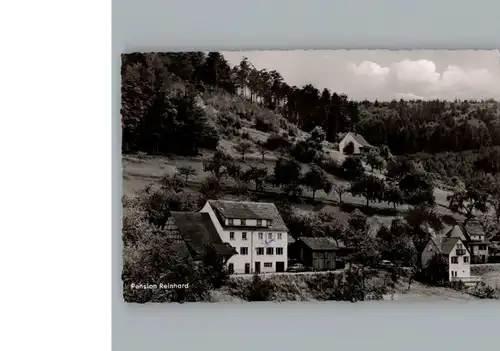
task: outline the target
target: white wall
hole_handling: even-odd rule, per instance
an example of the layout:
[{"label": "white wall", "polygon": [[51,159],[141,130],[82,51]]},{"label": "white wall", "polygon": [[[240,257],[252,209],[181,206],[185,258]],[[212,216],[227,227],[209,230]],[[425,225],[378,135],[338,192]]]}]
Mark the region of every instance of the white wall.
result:
[{"label": "white wall", "polygon": [[354,149],[353,154],[359,154],[360,152],[360,146],[361,146],[353,137],[349,132],[340,142],[339,145],[339,152],[343,154],[344,154],[344,150],[345,146],[349,144],[349,142],[352,142],[354,146]]},{"label": "white wall", "polygon": [[[465,246],[460,240],[455,246],[450,253],[448,257],[449,269],[449,281],[452,277],[452,272],[457,272],[457,278],[465,278],[470,277],[470,260],[471,260],[469,252],[465,248]],[[421,259],[422,261],[422,266],[425,267],[427,263],[437,252],[436,247],[430,239],[423,251]],[[456,251],[459,244],[461,244],[463,249],[465,250],[465,254],[460,256],[456,255]],[[452,263],[452,256],[456,256],[458,260],[458,263]],[[467,262],[464,262],[464,257],[467,257]]]},{"label": "white wall", "polygon": [[[276,272],[276,262],[284,262],[284,269],[288,269],[287,235],[285,232],[271,231],[267,230],[265,231],[256,228],[256,230],[244,231],[224,230],[221,236],[232,246],[240,253],[242,247],[248,247],[248,255],[234,255],[227,263],[234,263],[234,273],[245,273],[245,264],[250,263],[250,273],[255,273],[255,262],[260,262],[260,269],[261,273]],[[265,241],[268,237],[269,232],[275,240],[267,246],[265,245]],[[273,255],[268,255],[265,247],[273,247]],[[264,255],[258,255],[257,251],[258,248],[264,248]],[[283,254],[279,255],[276,254],[276,248],[283,248]],[[242,240],[242,234],[247,232],[247,240]],[[234,232],[234,240],[230,239],[230,232]],[[271,267],[263,267],[266,262],[271,263]],[[262,233],[262,239],[260,239],[259,233]],[[278,234],[281,234],[281,239],[278,239]]]},{"label": "white wall", "polygon": [[429,240],[422,253],[421,259],[422,267],[426,267],[428,262],[438,251],[437,249],[431,240]]},{"label": "white wall", "polygon": [[[448,257],[449,265],[449,279],[452,280],[452,271],[457,272],[456,278],[466,278],[470,277],[470,256],[469,252],[465,249],[465,245],[459,241],[455,246],[450,253]],[[465,255],[460,256],[455,253],[459,245],[462,245],[462,247],[465,251]],[[457,257],[459,263],[452,263],[452,257]],[[463,262],[465,261],[464,257],[466,257],[467,262]]]},{"label": "white wall", "polygon": [[[286,232],[269,230],[266,228],[255,228],[255,230],[224,230],[220,224],[214,211],[208,202],[200,211],[209,214],[223,242],[226,242],[235,248],[238,254],[233,256],[228,260],[227,265],[231,263],[235,266],[233,268],[235,273],[245,273],[245,264],[250,263],[250,273],[254,273],[255,269],[255,262],[261,262],[261,273],[276,272],[276,262],[284,262],[284,269],[287,270],[288,266],[288,237]],[[274,248],[273,255],[267,255],[264,242],[268,237],[269,232],[274,240],[269,246]],[[243,255],[240,254],[241,247],[248,247],[248,255]],[[264,247],[264,255],[257,255],[257,248]],[[283,255],[276,255],[276,248],[283,248]],[[273,265],[270,268],[264,267],[264,262],[269,262]],[[247,232],[247,240],[242,239],[242,232]],[[234,240],[230,240],[230,232],[234,232]],[[262,239],[259,238],[259,233],[262,233]],[[281,239],[278,239],[279,232],[281,235]]]}]

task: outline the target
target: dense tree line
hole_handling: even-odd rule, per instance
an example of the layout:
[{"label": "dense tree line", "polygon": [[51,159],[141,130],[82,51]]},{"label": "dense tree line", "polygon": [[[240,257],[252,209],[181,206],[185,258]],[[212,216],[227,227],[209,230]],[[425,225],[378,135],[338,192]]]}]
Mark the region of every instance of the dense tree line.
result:
[{"label": "dense tree line", "polygon": [[[133,54],[123,55],[122,74],[122,110],[124,150],[142,150],[154,152],[177,151],[186,147],[191,154],[198,147],[213,147],[216,137],[203,119],[203,112],[196,107],[192,97],[206,89],[220,89],[232,94],[237,94],[251,102],[274,111],[308,133],[320,125],[325,132],[326,140],[334,142],[340,133],[355,130],[363,134],[368,141],[375,145],[387,145],[394,154],[425,152],[429,153],[456,152],[500,145],[500,105],[494,101],[396,101],[384,102],[354,101],[344,94],[318,89],[310,84],[300,87],[288,85],[278,71],[255,68],[245,57],[237,66],[231,67],[221,53],[184,52],[159,54]],[[186,145],[180,145],[176,142],[187,138]]]}]

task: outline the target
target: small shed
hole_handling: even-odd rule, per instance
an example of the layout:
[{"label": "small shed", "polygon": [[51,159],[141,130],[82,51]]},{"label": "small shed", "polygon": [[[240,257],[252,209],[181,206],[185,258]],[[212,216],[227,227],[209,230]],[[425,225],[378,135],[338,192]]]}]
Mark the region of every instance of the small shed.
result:
[{"label": "small shed", "polygon": [[315,270],[334,270],[341,267],[342,263],[341,259],[343,246],[337,243],[333,238],[323,237],[316,238],[312,237],[300,237],[295,242],[290,245],[289,252],[289,257],[303,263],[307,268]]}]

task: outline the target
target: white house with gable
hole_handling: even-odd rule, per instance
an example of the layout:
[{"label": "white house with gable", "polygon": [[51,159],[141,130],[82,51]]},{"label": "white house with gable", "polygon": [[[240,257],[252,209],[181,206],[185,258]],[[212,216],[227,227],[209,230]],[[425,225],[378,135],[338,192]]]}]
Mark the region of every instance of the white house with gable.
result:
[{"label": "white house with gable", "polygon": [[288,230],[276,206],[272,203],[227,201],[223,200],[208,200],[200,212],[208,213],[214,224],[223,242],[228,243],[235,248],[238,253],[230,258],[227,262],[229,270],[235,273],[245,274],[254,273],[285,272],[288,267]]},{"label": "white house with gable", "polygon": [[463,241],[460,237],[444,237],[440,239],[439,238],[431,237],[423,250],[421,259],[422,261],[422,267],[426,267],[433,256],[437,254],[445,257],[449,265],[449,281],[458,281],[462,280],[465,284],[478,282],[479,277],[471,276],[470,272],[471,256]]},{"label": "white house with gable", "polygon": [[345,154],[344,150],[351,142],[353,146],[353,150],[352,154],[357,155],[366,153],[370,149],[374,147],[369,143],[366,140],[362,135],[352,132],[348,132],[341,140],[339,143],[339,153]]}]

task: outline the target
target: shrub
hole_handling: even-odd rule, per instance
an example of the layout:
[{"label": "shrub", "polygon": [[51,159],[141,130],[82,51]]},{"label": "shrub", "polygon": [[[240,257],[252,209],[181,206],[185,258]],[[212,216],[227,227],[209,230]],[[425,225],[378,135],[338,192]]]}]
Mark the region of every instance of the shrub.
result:
[{"label": "shrub", "polygon": [[272,123],[272,122],[269,121],[264,119],[264,117],[260,116],[255,119],[255,123],[254,127],[258,130],[264,132],[270,132],[275,130],[275,128]]},{"label": "shrub", "polygon": [[280,148],[290,148],[290,144],[289,139],[281,135],[274,133],[268,137],[268,138],[265,143],[265,147],[266,147],[270,150],[276,150]]},{"label": "shrub", "polygon": [[470,289],[469,293],[472,295],[482,299],[500,299],[500,292],[487,285],[483,282],[479,282],[474,288]]},{"label": "shrub", "polygon": [[461,280],[458,281],[448,282],[444,285],[450,288],[455,290],[460,291],[464,290],[466,286],[465,287],[465,283]]},{"label": "shrub", "polygon": [[275,290],[273,285],[270,280],[265,280],[261,278],[258,274],[255,274],[253,278],[252,282],[249,287],[246,298],[249,301],[267,301],[271,300],[271,295]]},{"label": "shrub", "polygon": [[304,163],[312,163],[315,158],[316,154],[316,150],[309,147],[309,146],[306,141],[301,140],[301,141],[296,142],[291,149],[291,155],[298,161]]}]

